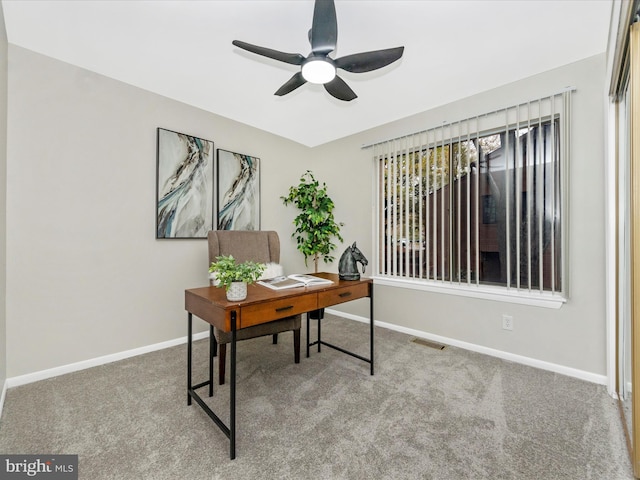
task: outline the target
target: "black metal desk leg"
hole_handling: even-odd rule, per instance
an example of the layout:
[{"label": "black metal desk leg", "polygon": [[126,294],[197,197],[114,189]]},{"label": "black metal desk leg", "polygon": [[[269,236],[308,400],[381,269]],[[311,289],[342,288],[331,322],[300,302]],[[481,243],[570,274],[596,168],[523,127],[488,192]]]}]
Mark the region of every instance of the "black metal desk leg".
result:
[{"label": "black metal desk leg", "polygon": [[319,317],[323,316],[320,314],[320,310],[318,310],[318,320],[317,318],[318,325],[317,329],[318,339],[318,343],[317,341],[318,347],[318,352],[321,352],[321,320],[323,320]]},{"label": "black metal desk leg", "polygon": [[214,351],[216,347],[215,342],[214,334],[213,325],[210,325],[209,352],[209,397],[213,397],[213,383],[214,385],[213,376],[213,358],[215,351]]},{"label": "black metal desk leg", "polygon": [[370,345],[370,360],[371,358],[370,371],[371,375],[374,375],[374,308],[373,289],[373,285],[370,285]]},{"label": "black metal desk leg", "polygon": [[310,332],[310,323],[309,314],[307,311],[306,316],[306,357],[309,358],[310,354],[310,336],[309,338]]},{"label": "black metal desk leg", "polygon": [[187,384],[188,391],[187,395],[188,405],[191,405],[192,403],[190,392],[192,388],[192,322],[192,315],[189,311],[188,316],[188,336],[187,343],[188,347],[187,370],[188,370],[187,377]]},{"label": "black metal desk leg", "polygon": [[235,310],[231,310],[231,330],[232,328],[231,355],[230,392],[230,459],[235,459],[236,420],[236,354],[237,332],[237,314]]}]

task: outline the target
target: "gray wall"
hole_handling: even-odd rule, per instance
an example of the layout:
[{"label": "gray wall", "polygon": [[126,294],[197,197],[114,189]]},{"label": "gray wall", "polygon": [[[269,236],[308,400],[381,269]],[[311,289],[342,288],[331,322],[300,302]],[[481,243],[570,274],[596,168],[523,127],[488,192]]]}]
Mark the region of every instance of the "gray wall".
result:
[{"label": "gray wall", "polygon": [[291,228],[278,199],[306,168],[307,149],[289,141],[35,53],[10,45],[8,156],[7,295],[8,377],[12,377],[186,336],[184,289],[204,285],[208,277],[206,242],[201,240],[155,240],[156,127],[161,127],[213,140],[216,147],[257,156],[262,158],[262,227],[288,233]]},{"label": "gray wall", "polygon": [[8,62],[7,58],[8,46],[3,11],[0,6],[0,388],[1,390],[7,377],[6,307],[6,197],[7,135],[7,96]]},{"label": "gray wall", "polygon": [[[415,131],[552,93],[568,85],[576,86],[571,201],[571,300],[558,311],[381,286],[376,289],[377,320],[599,374],[605,374],[605,344],[603,280],[603,105],[604,57],[596,57],[360,134],[313,149],[14,46],[10,45],[8,154],[7,225],[7,297],[8,377],[17,376],[185,336],[184,289],[206,283],[206,244],[199,240],[159,241],[154,239],[155,189],[155,129],[159,126],[213,140],[218,147],[261,157],[262,228],[278,230],[282,243],[282,261],[287,272],[308,271],[290,236],[295,209],[283,206],[280,199],[308,168],[327,185],[336,205],[336,219],[345,222],[342,235],[349,244],[355,240],[371,260],[373,203],[371,151],[359,148],[365,143]],[[501,314],[514,315],[514,332],[501,331]],[[349,313],[365,315],[365,302],[344,309]],[[322,269],[337,271],[336,262]],[[337,256],[346,245],[339,245]]]},{"label": "gray wall", "polygon": [[[604,258],[605,247],[604,172],[605,159],[604,142],[604,110],[605,58],[603,54],[498,88],[322,147],[317,152],[324,157],[335,159],[340,166],[350,161],[371,166],[371,149],[360,150],[359,146],[452,122],[549,95],[571,85],[577,89],[573,96],[572,149],[568,213],[570,221],[569,266],[570,300],[558,310],[383,286],[376,287],[376,319],[381,321],[480,346],[584,371],[599,375],[606,375],[606,342]],[[370,206],[373,202],[369,188],[362,188],[360,194],[362,198],[352,198],[359,206],[347,220],[360,223],[363,218],[370,219]],[[359,232],[358,242],[367,248],[362,251],[372,255],[369,232],[365,229]],[[502,330],[502,314],[513,315],[514,331]],[[337,177],[333,185],[344,187],[350,180]],[[362,310],[354,309],[350,312],[362,314]]]}]

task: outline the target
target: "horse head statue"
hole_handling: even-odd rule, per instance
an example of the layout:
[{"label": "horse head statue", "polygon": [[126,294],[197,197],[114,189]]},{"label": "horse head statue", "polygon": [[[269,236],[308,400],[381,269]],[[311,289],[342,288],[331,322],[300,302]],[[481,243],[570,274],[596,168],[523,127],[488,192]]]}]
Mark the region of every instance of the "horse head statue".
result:
[{"label": "horse head statue", "polygon": [[362,273],[365,274],[365,269],[368,263],[367,259],[357,247],[355,242],[345,250],[339,261],[339,278],[342,280],[360,280],[360,275],[358,268],[357,263],[362,263]]}]

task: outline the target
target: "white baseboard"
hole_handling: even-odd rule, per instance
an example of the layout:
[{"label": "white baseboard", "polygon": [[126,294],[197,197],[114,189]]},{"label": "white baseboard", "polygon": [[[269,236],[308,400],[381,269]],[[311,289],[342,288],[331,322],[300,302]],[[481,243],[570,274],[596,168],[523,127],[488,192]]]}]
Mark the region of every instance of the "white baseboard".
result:
[{"label": "white baseboard", "polygon": [[[446,337],[431,334],[417,330],[375,320],[375,325],[380,327],[436,342],[495,357],[569,376],[597,384],[607,385],[607,377],[589,372],[507,352],[502,351]],[[15,377],[8,378],[4,384],[0,398],[0,416],[1,414],[7,388],[14,387],[97,366],[171,347],[186,343],[187,336],[172,340],[130,350],[108,355]],[[368,318],[326,308],[326,312],[348,319],[366,323],[370,322]],[[209,330],[193,335],[194,340],[207,338]]]},{"label": "white baseboard", "polygon": [[[130,350],[91,359],[36,372],[15,377],[8,378],[5,384],[5,389],[22,385],[89,368],[117,361],[186,343],[188,338],[186,336],[180,338]],[[209,330],[192,335],[194,340],[208,338]],[[4,400],[4,390],[3,392],[2,400]]]},{"label": "white baseboard", "polygon": [[[532,358],[474,344],[413,329],[379,321],[374,321],[374,325],[384,328],[447,345],[453,346],[467,350],[515,362],[521,364],[569,376],[593,383],[607,386],[607,376],[581,370]],[[365,323],[369,323],[369,319],[365,317],[350,314],[326,308],[326,312],[349,319]]]},{"label": "white baseboard", "polygon": [[8,382],[6,379],[3,384],[2,391],[0,395],[0,419],[3,411],[3,407],[8,387]]}]

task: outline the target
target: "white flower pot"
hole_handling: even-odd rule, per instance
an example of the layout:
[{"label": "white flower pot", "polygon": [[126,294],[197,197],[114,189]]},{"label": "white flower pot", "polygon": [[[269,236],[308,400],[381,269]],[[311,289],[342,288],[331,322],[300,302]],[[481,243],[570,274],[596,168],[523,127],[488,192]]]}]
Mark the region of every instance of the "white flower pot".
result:
[{"label": "white flower pot", "polygon": [[227,300],[232,301],[239,301],[244,300],[247,296],[247,284],[244,282],[232,282],[226,292]]}]

